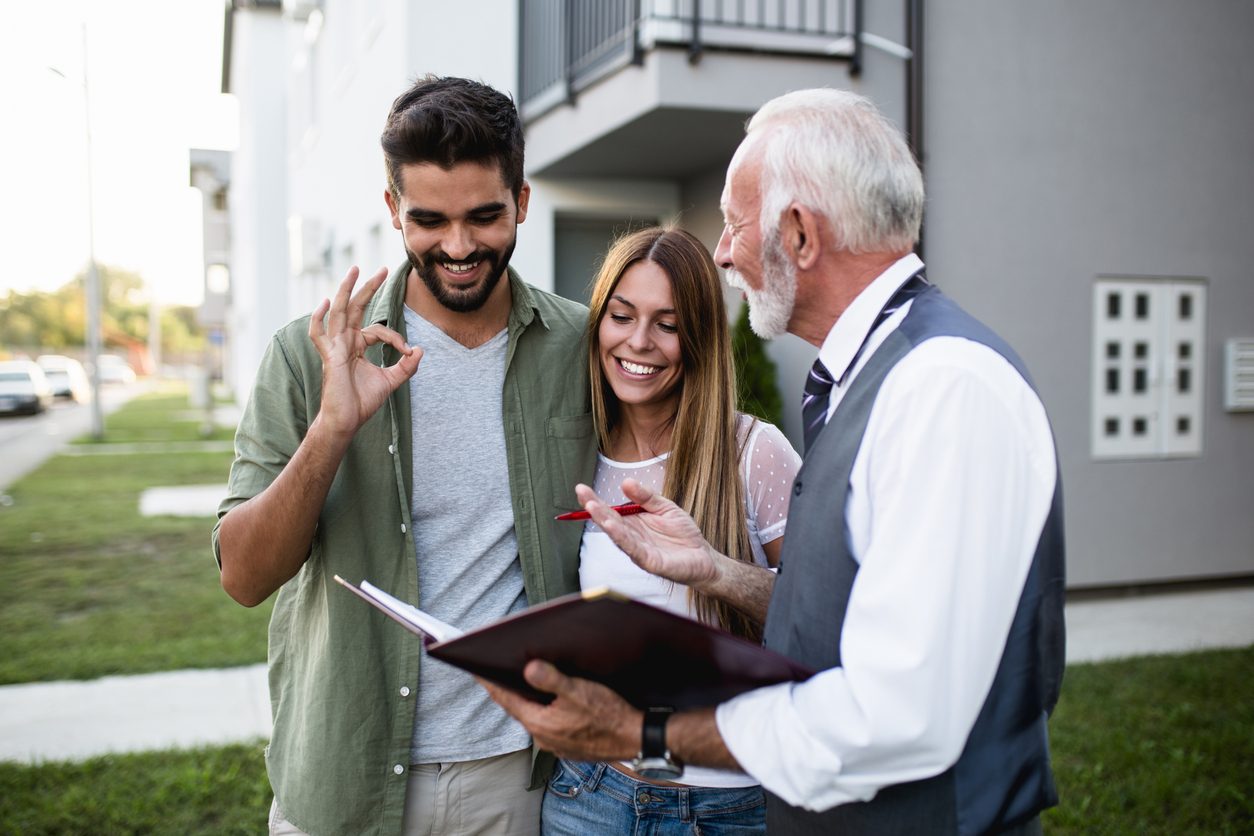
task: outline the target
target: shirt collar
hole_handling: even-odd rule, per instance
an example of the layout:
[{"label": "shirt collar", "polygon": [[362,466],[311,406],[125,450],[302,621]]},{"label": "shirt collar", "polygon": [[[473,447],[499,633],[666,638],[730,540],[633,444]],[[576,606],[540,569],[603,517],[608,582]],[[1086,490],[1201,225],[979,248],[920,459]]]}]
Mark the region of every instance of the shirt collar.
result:
[{"label": "shirt collar", "polygon": [[899,288],[923,267],[923,262],[913,253],[908,253],[891,265],[863,289],[832,326],[820,349],[818,357],[835,380],[842,380],[855,360],[859,349],[867,338],[879,314]]},{"label": "shirt collar", "polygon": [[394,270],[372,300],[367,310],[367,321],[371,324],[383,324],[390,327],[395,323],[403,322],[403,308],[410,263],[406,261]]},{"label": "shirt collar", "polygon": [[543,315],[536,303],[531,289],[514,270],[511,266],[508,270],[508,277],[511,287],[511,304],[510,323],[525,327],[530,325],[532,321],[538,318],[541,325],[547,329],[548,325],[544,322]]}]

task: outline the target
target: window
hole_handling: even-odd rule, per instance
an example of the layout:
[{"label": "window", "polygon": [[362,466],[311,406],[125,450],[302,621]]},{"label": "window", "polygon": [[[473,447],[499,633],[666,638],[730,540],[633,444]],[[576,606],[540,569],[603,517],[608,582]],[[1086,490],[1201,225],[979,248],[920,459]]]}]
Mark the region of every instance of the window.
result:
[{"label": "window", "polygon": [[1098,277],[1094,290],[1094,325],[1092,361],[1092,449],[1094,458],[1148,458],[1201,455],[1202,403],[1204,342],[1205,284],[1201,279],[1141,277]]}]

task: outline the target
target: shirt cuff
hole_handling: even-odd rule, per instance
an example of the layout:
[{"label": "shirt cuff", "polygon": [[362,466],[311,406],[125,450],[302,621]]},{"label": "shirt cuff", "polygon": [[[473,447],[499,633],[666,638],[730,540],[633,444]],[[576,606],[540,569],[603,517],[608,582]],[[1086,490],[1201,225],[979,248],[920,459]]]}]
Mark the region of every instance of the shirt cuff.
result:
[{"label": "shirt cuff", "polygon": [[800,795],[786,778],[782,762],[784,737],[773,720],[792,712],[791,700],[792,682],[777,685],[750,691],[718,706],[715,712],[715,722],[724,743],[743,771],[791,805],[801,804]]},{"label": "shirt cuff", "polygon": [[744,772],[760,782],[763,787],[789,805],[820,811],[845,803],[870,800],[875,794],[875,788],[849,781],[839,755],[826,746],[806,726],[798,712],[797,689],[806,689],[816,695],[824,695],[826,688],[833,686],[830,678],[841,673],[836,669],[818,673],[805,683],[784,683],[748,692],[718,706],[715,712],[715,722],[723,741]]}]

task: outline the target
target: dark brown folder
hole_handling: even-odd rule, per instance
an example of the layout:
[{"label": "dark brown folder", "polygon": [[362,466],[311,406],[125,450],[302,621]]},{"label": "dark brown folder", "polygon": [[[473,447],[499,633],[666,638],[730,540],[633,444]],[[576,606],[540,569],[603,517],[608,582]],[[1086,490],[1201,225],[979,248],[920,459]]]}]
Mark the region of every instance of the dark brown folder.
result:
[{"label": "dark brown folder", "polygon": [[716,705],[743,692],[782,682],[806,680],[813,671],[779,654],[725,631],[602,588],[559,598],[442,641],[422,627],[409,606],[390,598],[392,606],[376,597],[377,590],[363,581],[365,591],[337,577],[337,581],[422,638],[429,655],[545,703],[553,697],[527,686],[521,671],[529,660],[539,658],[550,662],[567,674],[604,683],[637,708],[656,707],[690,708]]}]

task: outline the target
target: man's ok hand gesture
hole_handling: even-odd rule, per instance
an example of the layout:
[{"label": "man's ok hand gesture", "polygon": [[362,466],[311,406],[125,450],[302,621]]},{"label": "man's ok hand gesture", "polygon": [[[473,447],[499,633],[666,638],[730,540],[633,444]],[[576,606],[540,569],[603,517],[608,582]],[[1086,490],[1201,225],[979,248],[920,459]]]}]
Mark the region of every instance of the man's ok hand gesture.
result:
[{"label": "man's ok hand gesture", "polygon": [[[423,353],[421,348],[409,346],[398,332],[381,324],[361,325],[366,307],[387,277],[387,268],[380,269],[354,296],[352,291],[360,272],[355,265],[348,271],[333,300],[324,300],[312,314],[308,332],[323,361],[322,394],[319,418],[329,432],[342,436],[351,436],[380,407],[393,391],[408,380],[416,372]],[[365,356],[366,348],[381,342],[389,344],[402,354],[393,366],[381,367],[373,365]]]},{"label": "man's ok hand gesture", "polygon": [[[407,345],[399,333],[378,323],[361,327],[366,308],[388,275],[386,269],[380,270],[353,296],[359,272],[355,266],[348,271],[333,300],[324,300],[312,314],[307,332],[322,361],[322,393],[319,411],[292,457],[269,486],[244,503],[236,506],[222,519],[219,536],[223,588],[236,600],[247,607],[259,604],[299,571],[308,557],[320,515],[334,477],[357,430],[386,400],[391,393],[416,373],[423,351]],[[393,346],[402,356],[393,366],[377,367],[365,358],[366,349],[379,342]]]}]

